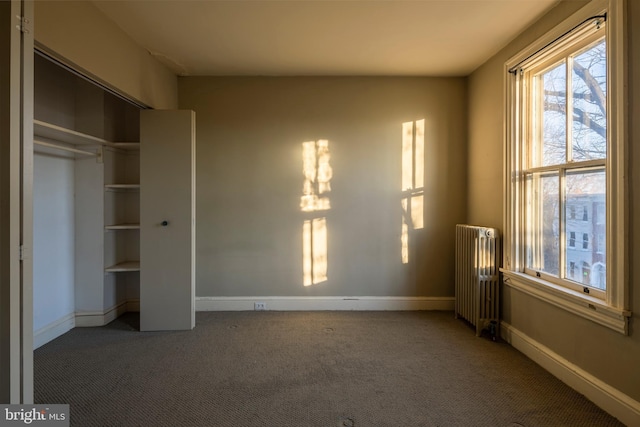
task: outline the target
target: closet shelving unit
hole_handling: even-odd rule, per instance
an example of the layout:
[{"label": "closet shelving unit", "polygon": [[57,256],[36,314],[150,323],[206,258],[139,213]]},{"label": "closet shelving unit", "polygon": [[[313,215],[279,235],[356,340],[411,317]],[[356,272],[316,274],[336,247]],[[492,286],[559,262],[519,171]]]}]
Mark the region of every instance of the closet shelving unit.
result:
[{"label": "closet shelving unit", "polygon": [[[109,179],[105,173],[105,209],[112,212],[105,212],[105,233],[114,235],[111,244],[114,248],[114,253],[113,257],[105,268],[106,273],[116,273],[140,271],[139,252],[139,193],[140,187],[138,174],[133,175],[128,171],[134,163],[139,171],[139,143],[120,143],[111,143],[107,149],[106,157],[107,165],[112,158],[114,165],[125,166],[114,168]],[[135,247],[131,247],[135,239]],[[108,237],[104,241],[109,242]],[[130,236],[135,233],[135,237]],[[124,246],[120,243],[125,242]]]},{"label": "closet shelving unit", "polygon": [[[86,156],[95,156],[98,162],[103,162],[103,151],[106,147],[115,153],[120,153],[134,151],[139,151],[140,142],[114,142],[110,141],[40,120],[34,120],[34,138],[35,150],[42,150],[47,152],[52,149],[60,150],[77,155]],[[139,260],[128,260],[117,262],[104,268],[105,273],[131,272],[140,270]],[[140,188],[139,183],[123,183],[116,182],[103,184],[106,192],[138,192]],[[140,222],[116,222],[111,224],[105,224],[104,229],[108,232],[115,232],[127,230],[140,230]]]},{"label": "closet shelving unit", "polygon": [[[133,197],[139,197],[140,184],[120,183],[105,184],[105,191],[108,197],[111,192],[113,195],[111,203],[117,210],[117,205],[124,203],[132,204],[131,201]],[[104,226],[106,232],[120,234],[139,232],[140,227],[139,216],[135,222],[131,220],[131,214],[119,215],[115,213],[115,218]],[[134,260],[129,256],[124,261],[118,260],[105,268],[105,272],[112,273],[140,271],[140,263],[138,259]],[[131,239],[128,239],[128,243],[131,244]],[[139,253],[139,249],[134,251]],[[127,201],[122,199],[130,199]]]}]

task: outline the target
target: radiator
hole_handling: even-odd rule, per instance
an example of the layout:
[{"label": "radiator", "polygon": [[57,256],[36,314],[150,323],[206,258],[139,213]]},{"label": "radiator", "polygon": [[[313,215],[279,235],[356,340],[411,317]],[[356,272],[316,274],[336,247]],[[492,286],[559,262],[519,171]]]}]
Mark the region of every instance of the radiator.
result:
[{"label": "radiator", "polygon": [[456,270],[455,283],[455,317],[465,319],[476,327],[476,335],[480,336],[483,329],[488,329],[494,340],[496,336],[499,316],[499,272],[500,248],[499,231],[494,228],[457,224],[456,229],[456,247],[455,266]]}]

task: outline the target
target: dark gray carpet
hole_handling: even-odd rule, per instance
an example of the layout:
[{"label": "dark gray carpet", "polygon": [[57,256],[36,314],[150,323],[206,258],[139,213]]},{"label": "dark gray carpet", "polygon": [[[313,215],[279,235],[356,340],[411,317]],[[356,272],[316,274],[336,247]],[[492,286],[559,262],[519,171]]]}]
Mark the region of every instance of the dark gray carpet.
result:
[{"label": "dark gray carpet", "polygon": [[131,312],[102,328],[76,328],[35,351],[35,403],[69,403],[73,426],[356,426],[618,426],[619,422],[506,344],[476,337],[472,329],[449,312],[268,312],[197,312],[197,327],[189,332],[138,332],[138,316]]}]

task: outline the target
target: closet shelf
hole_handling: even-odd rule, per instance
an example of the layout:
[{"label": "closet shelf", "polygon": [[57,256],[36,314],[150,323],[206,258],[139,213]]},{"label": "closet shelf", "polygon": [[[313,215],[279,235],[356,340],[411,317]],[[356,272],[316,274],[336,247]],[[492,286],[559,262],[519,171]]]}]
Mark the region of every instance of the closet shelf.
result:
[{"label": "closet shelf", "polygon": [[106,268],[105,267],[105,272],[125,272],[140,271],[140,261],[124,261],[126,262],[121,262]]},{"label": "closet shelf", "polygon": [[34,130],[34,136],[60,142],[76,145],[100,145],[125,150],[139,150],[140,142],[114,142],[110,141],[80,132],[49,123],[38,120],[33,120]]},{"label": "closet shelf", "polygon": [[34,120],[34,135],[40,137],[75,145],[104,145],[108,143],[108,141],[97,137],[72,130],[49,123],[37,120]]},{"label": "closet shelf", "polygon": [[56,144],[44,141],[40,141],[39,139],[34,138],[33,142],[34,144],[34,151],[41,151],[47,154],[48,150],[44,149],[45,150],[38,150],[38,146],[56,150],[60,150],[77,154],[81,154],[87,156],[98,157],[100,153],[91,151],[83,150],[68,146]]},{"label": "closet shelf", "polygon": [[140,188],[140,184],[105,184],[105,189],[108,190],[137,190]]},{"label": "closet shelf", "polygon": [[111,143],[108,143],[107,145],[118,149],[134,151],[140,149],[140,143],[138,142],[115,142]]},{"label": "closet shelf", "polygon": [[106,225],[105,228],[107,230],[125,230],[136,229],[140,229],[140,224],[130,223],[126,223],[124,224],[120,224]]}]

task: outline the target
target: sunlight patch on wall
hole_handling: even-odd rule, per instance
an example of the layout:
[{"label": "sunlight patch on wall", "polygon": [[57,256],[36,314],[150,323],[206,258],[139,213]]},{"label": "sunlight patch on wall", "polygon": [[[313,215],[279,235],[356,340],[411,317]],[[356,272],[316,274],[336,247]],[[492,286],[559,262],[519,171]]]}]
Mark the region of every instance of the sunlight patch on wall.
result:
[{"label": "sunlight patch on wall", "polygon": [[412,188],[413,180],[413,134],[414,122],[403,122],[402,145],[402,192]]},{"label": "sunlight patch on wall", "polygon": [[402,247],[401,250],[402,263],[407,264],[409,260],[408,245],[408,228],[407,224],[403,221],[402,225],[401,242]]},{"label": "sunlight patch on wall", "polygon": [[326,218],[322,217],[304,221],[303,226],[303,286],[310,286],[327,280],[327,243],[328,237],[326,223]]},{"label": "sunlight patch on wall", "polygon": [[330,209],[330,201],[326,194],[331,191],[330,181],[332,177],[332,170],[329,161],[330,161],[329,142],[326,140],[304,142],[302,145],[303,173],[304,178],[303,191],[300,208],[305,212],[310,212]]},{"label": "sunlight patch on wall", "polygon": [[423,210],[423,203],[424,197],[421,193],[420,195],[414,195],[411,199],[411,218],[413,229],[421,229],[424,227]]},{"label": "sunlight patch on wall", "polygon": [[425,119],[402,123],[402,198],[401,203],[402,209],[401,252],[402,263],[406,265],[409,261],[409,248],[411,237],[411,231],[424,228],[424,135]]},{"label": "sunlight patch on wall", "polygon": [[[302,142],[303,190],[300,205],[301,210],[306,213],[325,211],[331,209],[330,200],[328,194],[331,190],[330,181],[332,177],[332,170],[330,164],[329,140],[324,140]],[[309,286],[323,282],[327,280],[328,262],[328,237],[326,216],[309,218],[303,222],[303,286]]]}]

